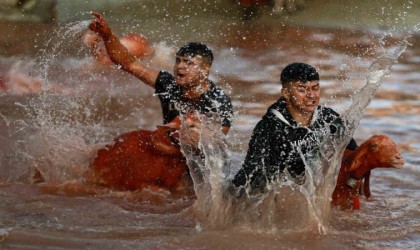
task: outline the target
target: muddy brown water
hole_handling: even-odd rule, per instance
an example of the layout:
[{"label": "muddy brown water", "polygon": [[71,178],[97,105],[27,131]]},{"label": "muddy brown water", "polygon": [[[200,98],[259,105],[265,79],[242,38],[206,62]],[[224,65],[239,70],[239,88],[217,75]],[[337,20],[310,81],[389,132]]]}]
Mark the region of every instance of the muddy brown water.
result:
[{"label": "muddy brown water", "polygon": [[[103,4],[79,6],[59,2],[59,20],[53,24],[9,21],[1,21],[0,77],[2,81],[0,97],[0,248],[6,249],[303,249],[418,249],[420,245],[419,197],[420,131],[420,51],[418,27],[411,13],[417,6],[407,9],[377,3],[369,5],[357,0],[352,6],[334,5],[324,12],[312,1],[308,1],[308,10],[289,16],[274,16],[267,14],[254,21],[241,21],[231,5],[214,6],[218,1],[200,5],[191,0],[189,9],[179,1],[154,4],[150,1],[119,5],[111,1],[109,5]],[[97,146],[110,142],[116,135],[139,128],[152,129],[161,123],[160,107],[153,91],[133,77],[115,68],[106,68],[95,65],[76,32],[65,33],[75,27],[83,27],[89,18],[87,7],[106,11],[112,26],[119,34],[139,31],[146,34],[154,43],[170,50],[189,40],[198,40],[208,43],[213,49],[216,56],[210,77],[231,96],[237,114],[228,138],[231,142],[233,169],[238,169],[244,156],[252,129],[267,109],[280,96],[279,75],[283,66],[299,60],[313,65],[320,69],[323,103],[342,113],[349,107],[354,93],[364,85],[370,64],[385,51],[400,43],[408,31],[410,44],[394,66],[367,108],[353,137],[360,143],[373,134],[386,134],[396,142],[407,163],[402,169],[374,170],[371,178],[372,200],[362,200],[362,209],[355,212],[332,209],[327,232],[291,230],[276,230],[269,224],[257,229],[239,222],[233,226],[220,228],[209,227],[195,214],[195,195],[177,197],[165,192],[148,191],[123,192],[84,185],[83,174],[94,156]],[[12,91],[5,91],[4,81],[19,82],[19,77],[42,80],[44,87],[32,89],[20,84]],[[48,181],[43,184],[31,184],[28,177],[35,166],[42,170]],[[331,13],[335,7],[338,13],[346,9],[344,21]],[[365,26],[361,14],[372,14]],[[148,13],[140,16],[139,8],[148,9]],[[377,26],[371,19],[381,20]],[[41,92],[50,87],[55,91]],[[406,20],[395,20],[394,15]],[[325,5],[333,1],[320,1]],[[387,14],[380,17],[377,11]],[[357,6],[361,13],[354,12]]]}]

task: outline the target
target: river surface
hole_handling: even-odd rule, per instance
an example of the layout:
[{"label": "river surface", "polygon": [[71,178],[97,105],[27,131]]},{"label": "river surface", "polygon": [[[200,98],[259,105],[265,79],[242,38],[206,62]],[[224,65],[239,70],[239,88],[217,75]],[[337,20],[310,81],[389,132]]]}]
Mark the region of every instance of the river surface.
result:
[{"label": "river surface", "polygon": [[[420,45],[419,20],[420,4],[416,1],[378,1],[368,4],[363,1],[352,1],[352,6],[331,1],[308,1],[307,9],[292,15],[273,15],[265,12],[255,20],[243,21],[233,5],[215,1],[105,1],[86,4],[81,1],[57,1],[57,23],[42,23],[1,20],[0,58],[0,249],[420,249],[420,243],[420,169]],[[344,115],[358,95],[368,99],[367,94],[358,91],[365,85],[370,66],[375,60],[401,46],[405,49],[382,82],[363,114],[353,136],[359,144],[374,134],[385,134],[395,141],[406,161],[403,169],[377,169],[372,172],[371,182],[372,198],[368,201],[361,198],[362,208],[357,211],[344,211],[334,208],[321,211],[322,227],[299,226],[298,209],[301,200],[297,190],[284,189],[284,198],[276,197],[277,206],[259,206],[260,213],[287,214],[278,218],[248,223],[254,215],[252,201],[247,201],[247,209],[226,209],[228,202],[213,200],[211,214],[200,213],[206,205],[201,194],[173,195],[164,191],[148,190],[125,192],[85,185],[84,174],[100,146],[108,143],[119,134],[138,129],[153,129],[162,122],[159,103],[152,89],[117,68],[97,65],[81,41],[90,19],[89,10],[103,11],[118,35],[134,32],[142,32],[160,49],[170,54],[161,57],[163,67],[171,71],[172,51],[188,41],[203,41],[214,50],[215,58],[210,77],[231,96],[236,114],[233,126],[227,137],[231,175],[237,171],[245,155],[252,129],[265,113],[268,106],[278,99],[280,91],[279,76],[283,67],[292,62],[305,62],[319,69],[322,91],[322,103]],[[47,182],[35,184],[32,178],[35,167],[42,172]]]}]

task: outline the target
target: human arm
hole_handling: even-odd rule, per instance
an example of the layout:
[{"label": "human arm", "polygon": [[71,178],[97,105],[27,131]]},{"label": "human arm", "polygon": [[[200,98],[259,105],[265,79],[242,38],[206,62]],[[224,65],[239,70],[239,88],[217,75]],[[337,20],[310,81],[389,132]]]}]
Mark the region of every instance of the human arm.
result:
[{"label": "human arm", "polygon": [[271,149],[270,148],[271,143],[270,140],[272,137],[270,132],[270,128],[266,122],[260,121],[256,126],[253,131],[248,147],[248,151],[242,166],[240,170],[236,174],[232,182],[236,187],[243,186],[249,183],[253,188],[260,187],[265,187],[267,178],[266,174],[265,176],[266,165],[269,161]]},{"label": "human arm", "polygon": [[113,64],[113,63],[109,57],[109,56],[104,45],[101,37],[100,37],[95,33],[91,32],[87,32],[84,37],[83,39],[83,43],[89,47],[91,51],[92,56],[94,57],[96,61],[103,65],[108,66],[114,65]]},{"label": "human arm", "polygon": [[159,71],[154,69],[150,68],[143,64],[134,57],[113,33],[108,23],[104,17],[100,14],[96,12],[91,13],[94,17],[89,27],[93,31],[102,38],[108,54],[113,63],[119,65],[124,70],[135,76],[142,81],[148,85],[154,87],[159,73]]},{"label": "human arm", "polygon": [[234,113],[234,112],[231,100],[222,90],[218,90],[221,91],[218,93],[219,97],[219,102],[222,104],[218,107],[217,111],[219,114],[221,120],[221,124],[222,126],[221,130],[226,136],[229,131],[233,121]]},{"label": "human arm", "polygon": [[[184,116],[182,129],[183,133],[181,140],[182,145],[187,145],[197,150],[198,153],[200,146],[199,146],[201,139],[202,141],[201,135],[203,126],[206,126],[205,115],[194,112],[192,112],[185,115]],[[230,128],[230,126],[225,125],[221,127],[221,132],[225,135],[227,134]]]}]

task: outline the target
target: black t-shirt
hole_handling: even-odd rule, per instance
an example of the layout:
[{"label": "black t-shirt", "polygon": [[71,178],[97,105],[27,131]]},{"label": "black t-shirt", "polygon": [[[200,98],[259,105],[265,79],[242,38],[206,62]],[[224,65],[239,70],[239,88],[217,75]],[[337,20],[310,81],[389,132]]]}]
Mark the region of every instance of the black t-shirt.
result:
[{"label": "black t-shirt", "polygon": [[231,126],[233,118],[233,109],[230,98],[220,88],[216,87],[214,83],[210,81],[211,86],[206,92],[199,97],[198,101],[191,102],[189,99],[183,98],[181,88],[177,85],[174,77],[169,73],[165,71],[161,71],[159,74],[155,84],[155,94],[159,97],[161,104],[163,115],[163,120],[164,124],[171,121],[181,113],[185,114],[191,111],[197,111],[202,114],[217,113],[220,117],[223,126]]}]

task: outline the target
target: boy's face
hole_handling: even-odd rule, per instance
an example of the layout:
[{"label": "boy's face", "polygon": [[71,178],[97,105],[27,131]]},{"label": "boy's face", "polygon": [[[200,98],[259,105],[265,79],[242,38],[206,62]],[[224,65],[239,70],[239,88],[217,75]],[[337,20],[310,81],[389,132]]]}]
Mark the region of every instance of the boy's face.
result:
[{"label": "boy's face", "polygon": [[192,56],[177,56],[174,68],[174,74],[177,84],[182,87],[192,87],[197,85],[201,82],[207,79],[209,72],[210,67],[203,62],[203,58],[200,56],[190,57]]},{"label": "boy's face", "polygon": [[290,107],[296,111],[304,115],[312,115],[319,103],[320,99],[320,86],[319,81],[315,80],[304,83],[300,82],[299,81],[287,84],[282,90],[282,94],[288,102]]}]

